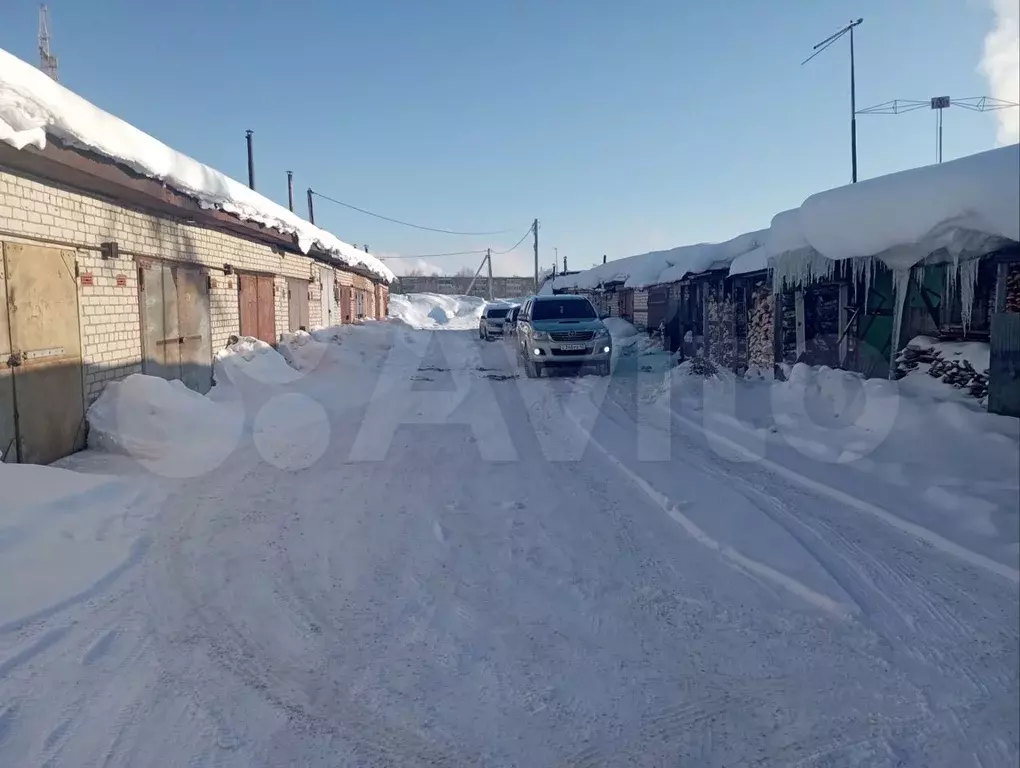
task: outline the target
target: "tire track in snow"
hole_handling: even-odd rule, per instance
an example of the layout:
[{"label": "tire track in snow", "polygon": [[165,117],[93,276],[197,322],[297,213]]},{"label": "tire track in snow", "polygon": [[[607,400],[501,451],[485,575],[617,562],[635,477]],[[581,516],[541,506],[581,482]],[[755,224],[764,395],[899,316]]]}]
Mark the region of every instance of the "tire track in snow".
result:
[{"label": "tire track in snow", "polygon": [[872,516],[910,537],[918,539],[946,554],[1007,579],[1015,584],[1020,584],[1020,571],[960,545],[920,525],[901,518],[882,508],[820,482],[807,477],[778,463],[751,453],[742,445],[669,409],[663,409],[674,422],[695,430],[725,445],[736,453],[779,476],[817,494],[831,499],[858,511]]},{"label": "tire track in snow", "polygon": [[681,505],[655,489],[645,480],[618,459],[590,433],[586,431],[580,421],[568,410],[566,414],[578,429],[585,433],[589,442],[622,474],[647,496],[650,501],[681,526],[697,543],[719,554],[723,561],[730,565],[754,575],[780,587],[839,620],[846,620],[855,613],[854,609],[816,591],[799,581],[765,564],[748,557],[727,544],[718,541],[704,531],[681,511]]}]

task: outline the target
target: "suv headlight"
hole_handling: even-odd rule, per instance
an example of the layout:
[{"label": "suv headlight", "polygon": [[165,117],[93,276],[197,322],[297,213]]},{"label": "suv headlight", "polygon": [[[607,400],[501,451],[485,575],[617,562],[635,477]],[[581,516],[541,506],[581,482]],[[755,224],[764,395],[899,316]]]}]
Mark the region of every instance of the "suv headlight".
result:
[{"label": "suv headlight", "polygon": [[596,330],[595,333],[595,338],[608,338],[610,335],[609,330],[603,327]]},{"label": "suv headlight", "polygon": [[533,334],[533,339],[537,341],[549,341],[550,337],[548,333],[543,331],[539,331],[535,330]]}]

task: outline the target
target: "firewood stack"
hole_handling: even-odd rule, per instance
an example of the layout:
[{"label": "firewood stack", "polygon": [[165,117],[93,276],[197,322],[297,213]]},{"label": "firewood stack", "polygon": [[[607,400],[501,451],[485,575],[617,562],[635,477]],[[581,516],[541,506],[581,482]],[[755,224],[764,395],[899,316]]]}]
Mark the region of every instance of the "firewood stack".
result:
[{"label": "firewood stack", "polygon": [[897,355],[895,375],[898,380],[923,364],[928,365],[928,375],[956,388],[966,390],[971,396],[980,399],[987,395],[988,387],[988,370],[981,372],[976,371],[970,362],[964,359],[945,359],[938,350],[930,347],[926,348],[907,346]]},{"label": "firewood stack", "polygon": [[774,321],[773,317],[774,299],[773,295],[769,292],[763,290],[756,291],[753,297],[753,306],[748,318],[748,360],[749,366],[764,370],[771,370],[774,364]]},{"label": "firewood stack", "polygon": [[1011,266],[1006,278],[1005,297],[1005,311],[1011,313],[1020,313],[1020,266]]}]

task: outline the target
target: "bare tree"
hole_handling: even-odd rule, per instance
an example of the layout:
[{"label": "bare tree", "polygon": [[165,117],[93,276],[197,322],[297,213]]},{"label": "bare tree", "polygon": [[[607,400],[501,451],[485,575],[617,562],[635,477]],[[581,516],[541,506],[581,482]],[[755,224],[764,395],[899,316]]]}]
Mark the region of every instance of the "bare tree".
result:
[{"label": "bare tree", "polygon": [[475,273],[475,270],[468,266],[464,266],[457,271],[454,276],[457,277],[473,277]]},{"label": "bare tree", "polygon": [[410,277],[414,277],[423,276],[424,274],[423,270],[418,267],[414,267],[407,270],[402,276]]}]

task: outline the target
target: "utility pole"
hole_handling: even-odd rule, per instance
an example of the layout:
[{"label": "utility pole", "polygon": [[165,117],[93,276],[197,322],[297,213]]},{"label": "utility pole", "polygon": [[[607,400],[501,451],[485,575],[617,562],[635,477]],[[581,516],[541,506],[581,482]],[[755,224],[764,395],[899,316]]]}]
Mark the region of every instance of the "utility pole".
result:
[{"label": "utility pole", "polygon": [[486,260],[488,268],[488,298],[490,302],[493,301],[493,279],[491,257],[491,248],[487,248],[486,256]]},{"label": "utility pole", "polygon": [[855,71],[854,29],[863,22],[863,18],[859,18],[847,25],[834,34],[812,47],[815,52],[802,62],[802,66],[849,32],[850,46],[850,78],[851,92],[850,96],[851,116],[851,150],[852,172],[852,183],[856,183],[858,179],[857,164],[856,119],[856,94]]},{"label": "utility pole", "polygon": [[486,265],[490,258],[488,250],[486,256],[484,256],[478,268],[474,274],[464,295],[471,295],[471,291],[478,277],[482,270]]},{"label": "utility pole", "polygon": [[312,188],[307,188],[307,200],[308,216],[310,223],[315,224],[314,214],[313,197],[313,192]]},{"label": "utility pole", "polygon": [[539,289],[539,220],[536,218],[533,223],[534,247],[534,268],[535,292],[537,293]]},{"label": "utility pole", "polygon": [[253,147],[253,130],[246,130],[247,157],[248,171],[248,185],[250,189],[255,190],[254,162]]},{"label": "utility pole", "polygon": [[289,211],[294,212],[293,177],[293,172],[289,170],[287,172],[288,200]]}]

